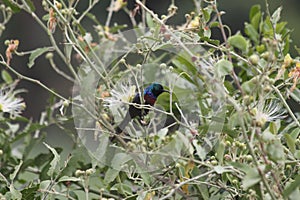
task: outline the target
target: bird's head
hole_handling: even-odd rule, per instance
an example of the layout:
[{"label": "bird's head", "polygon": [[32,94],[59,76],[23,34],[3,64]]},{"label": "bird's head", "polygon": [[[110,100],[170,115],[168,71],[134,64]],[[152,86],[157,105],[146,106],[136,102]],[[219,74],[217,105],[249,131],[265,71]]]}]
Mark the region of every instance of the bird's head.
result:
[{"label": "bird's head", "polygon": [[153,83],[145,89],[144,94],[144,95],[148,93],[152,93],[155,98],[157,98],[161,93],[166,92],[170,92],[166,90],[165,91],[162,85],[157,83]]}]

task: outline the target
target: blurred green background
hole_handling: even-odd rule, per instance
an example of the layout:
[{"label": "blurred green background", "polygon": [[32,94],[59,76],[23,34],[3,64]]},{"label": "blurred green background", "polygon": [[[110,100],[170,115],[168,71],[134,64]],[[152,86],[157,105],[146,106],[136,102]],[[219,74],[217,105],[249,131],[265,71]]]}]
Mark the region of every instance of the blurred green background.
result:
[{"label": "blurred green background", "polygon": [[[22,12],[13,16],[5,31],[1,38],[0,52],[4,55],[6,47],[3,42],[7,39],[20,39],[19,51],[26,51],[41,47],[50,45],[47,35],[32,18],[29,14]],[[37,59],[36,64],[32,69],[27,68],[28,56],[20,57],[14,56],[12,62],[12,66],[18,71],[25,75],[39,80],[66,97],[71,96],[72,87],[72,83],[67,81],[56,74],[42,55],[39,59]],[[262,10],[265,10],[265,1],[261,0],[219,0],[219,10],[227,12],[223,17],[224,23],[230,26],[232,30],[232,34],[243,29],[245,21],[248,21],[248,14],[252,5],[257,4],[262,4]],[[291,45],[291,50],[293,57],[297,56],[294,49],[294,45],[300,46],[300,30],[298,23],[300,16],[299,12],[300,8],[299,0],[269,0],[271,14],[278,6],[283,6],[282,20],[287,21],[289,29],[293,30],[292,35],[293,45]],[[25,88],[29,91],[23,95],[27,105],[24,115],[37,120],[40,114],[44,109],[49,97],[48,93],[40,87],[29,82],[21,81],[18,87]],[[185,22],[185,14],[195,9],[191,0],[176,0],[175,3],[179,9],[177,14],[169,23],[172,25],[179,25]],[[110,4],[110,0],[101,0],[91,12],[97,16],[98,20],[104,24],[107,16],[107,8]],[[165,13],[172,0],[148,0],[146,5],[160,15]],[[129,23],[129,17],[121,10],[113,15],[112,23],[115,22],[122,24]],[[46,14],[41,5],[41,1],[33,1],[37,9],[36,12],[40,18]],[[79,3],[78,11],[81,12],[85,10],[89,1],[84,0]],[[86,19],[83,24],[87,30],[93,32],[92,24],[90,20]],[[56,56],[57,66],[64,71],[65,66],[61,64],[61,61]],[[129,0],[127,8],[133,9],[135,4],[133,0]],[[55,35],[61,42],[61,34],[57,29]],[[213,37],[220,37],[219,31],[215,31]],[[64,46],[60,43],[61,48]]]}]

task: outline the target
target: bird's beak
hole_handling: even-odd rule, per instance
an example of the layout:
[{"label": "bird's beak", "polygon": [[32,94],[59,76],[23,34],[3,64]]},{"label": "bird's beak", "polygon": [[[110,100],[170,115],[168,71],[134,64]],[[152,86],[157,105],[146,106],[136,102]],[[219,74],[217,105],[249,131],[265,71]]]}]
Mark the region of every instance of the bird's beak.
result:
[{"label": "bird's beak", "polygon": [[171,92],[167,90],[163,90],[163,92],[165,92],[169,93]]}]

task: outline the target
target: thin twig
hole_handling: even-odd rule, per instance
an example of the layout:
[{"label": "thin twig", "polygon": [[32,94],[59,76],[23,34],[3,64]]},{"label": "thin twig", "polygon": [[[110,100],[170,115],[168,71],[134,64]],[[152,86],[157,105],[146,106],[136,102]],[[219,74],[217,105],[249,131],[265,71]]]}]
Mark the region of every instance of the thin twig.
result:
[{"label": "thin twig", "polygon": [[52,94],[57,97],[78,107],[81,108],[94,119],[97,119],[97,117],[93,114],[85,107],[81,105],[69,100],[58,93],[54,91],[41,82],[39,80],[35,79],[25,76],[18,72],[10,66],[4,61],[0,61],[0,64],[6,67],[17,76],[18,76],[19,79],[21,79],[34,83],[38,85]]},{"label": "thin twig", "polygon": [[105,27],[109,27],[112,16],[114,3],[114,0],[111,0],[110,7],[109,5],[108,12],[109,10],[108,15],[105,23]]},{"label": "thin twig", "polygon": [[[32,12],[30,8],[25,0],[22,0],[22,2],[25,6],[27,8],[21,7],[19,8],[24,9],[27,13],[31,14],[31,15],[33,18],[41,27],[48,35],[51,43],[53,46],[53,47],[58,54],[65,63],[72,74],[75,78],[77,80],[79,80],[79,78],[76,72],[71,64],[65,56],[58,46],[54,37],[52,33],[48,29],[38,16],[33,12]],[[48,0],[47,1],[57,11],[57,8]],[[58,13],[61,15],[59,12]]]},{"label": "thin twig", "polygon": [[80,23],[83,18],[89,13],[92,8],[94,8],[94,6],[100,1],[98,0],[93,0],[93,2],[89,4],[88,8],[86,9],[78,19],[77,22]]},{"label": "thin twig", "polygon": [[294,114],[293,111],[292,111],[284,98],[281,93],[276,86],[272,85],[272,87],[275,91],[279,97],[282,102],[284,106],[287,110],[290,115],[297,125],[299,127],[300,127],[300,123],[297,118]]},{"label": "thin twig", "polygon": [[184,185],[188,183],[201,178],[209,175],[215,172],[215,170],[211,170],[207,172],[186,180],[187,181],[180,182],[180,183],[176,185],[176,187],[171,190],[167,195],[159,199],[163,200],[166,199],[170,199],[172,196],[176,191],[177,190]]}]

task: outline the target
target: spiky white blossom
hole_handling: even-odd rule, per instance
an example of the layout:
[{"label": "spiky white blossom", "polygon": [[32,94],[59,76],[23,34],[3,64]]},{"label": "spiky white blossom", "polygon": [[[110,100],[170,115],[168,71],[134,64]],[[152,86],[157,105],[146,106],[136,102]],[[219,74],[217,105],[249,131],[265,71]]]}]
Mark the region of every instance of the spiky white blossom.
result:
[{"label": "spiky white blossom", "polygon": [[107,98],[105,98],[105,101],[111,105],[109,106],[114,106],[125,103],[131,103],[135,95],[136,91],[136,87],[135,85],[129,86],[131,87],[121,84],[119,86],[111,90],[110,95],[111,93],[111,97]]},{"label": "spiky white blossom", "polygon": [[0,89],[0,112],[3,112],[8,113],[12,116],[16,116],[20,114],[24,110],[26,106],[22,98],[21,98],[14,96],[18,93],[15,91],[14,92],[15,86],[14,84],[13,84]]},{"label": "spiky white blossom", "polygon": [[263,126],[266,122],[270,122],[285,118],[286,116],[285,110],[282,108],[282,104],[280,104],[280,102],[276,100],[272,100],[268,101],[264,99],[265,100],[260,100],[257,106],[254,108],[253,113],[255,117],[256,122],[259,126]]}]

